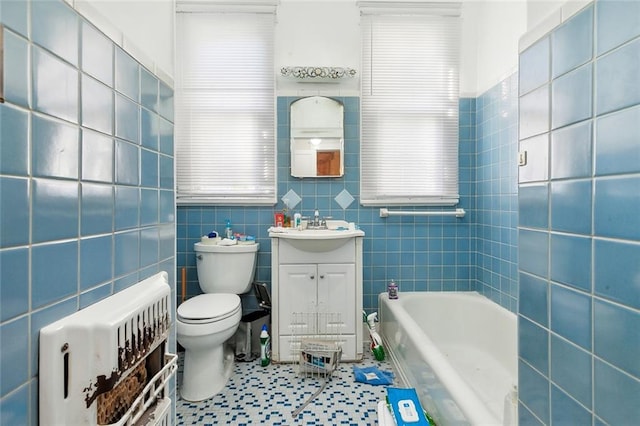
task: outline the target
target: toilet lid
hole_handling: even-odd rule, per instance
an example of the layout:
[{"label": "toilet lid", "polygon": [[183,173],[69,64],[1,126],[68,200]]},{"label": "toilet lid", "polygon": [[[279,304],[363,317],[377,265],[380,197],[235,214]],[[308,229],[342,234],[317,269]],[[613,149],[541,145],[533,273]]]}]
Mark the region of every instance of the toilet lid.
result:
[{"label": "toilet lid", "polygon": [[187,322],[197,321],[198,322],[210,322],[222,320],[236,313],[241,307],[241,302],[239,296],[235,294],[201,294],[186,301],[178,306],[177,310],[178,318]]}]

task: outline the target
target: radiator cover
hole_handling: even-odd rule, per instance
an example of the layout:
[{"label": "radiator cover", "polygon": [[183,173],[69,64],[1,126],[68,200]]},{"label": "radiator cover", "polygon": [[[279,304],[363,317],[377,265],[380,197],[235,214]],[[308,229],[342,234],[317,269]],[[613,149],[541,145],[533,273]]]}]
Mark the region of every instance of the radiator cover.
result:
[{"label": "radiator cover", "polygon": [[[97,397],[112,389],[144,362],[150,353],[160,354],[160,365],[153,372],[153,376],[144,392],[148,395],[140,398],[144,409],[132,407],[129,414],[113,424],[133,424],[140,418],[155,418],[157,423],[165,423],[170,407],[166,383],[175,372],[176,355],[164,354],[171,323],[171,292],[168,283],[168,274],[163,271],[107,298],[40,329],[39,368],[39,425],[97,425]],[[159,409],[164,412],[151,415],[145,412]]]}]

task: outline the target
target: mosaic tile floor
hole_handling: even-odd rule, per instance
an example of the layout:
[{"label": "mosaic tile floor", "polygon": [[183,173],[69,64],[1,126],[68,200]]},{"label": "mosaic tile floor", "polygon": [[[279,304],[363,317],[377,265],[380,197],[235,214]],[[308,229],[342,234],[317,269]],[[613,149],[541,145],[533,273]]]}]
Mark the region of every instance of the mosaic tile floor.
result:
[{"label": "mosaic tile floor", "polygon": [[[234,373],[222,392],[210,399],[195,404],[178,398],[176,414],[177,425],[255,425],[259,424],[278,425],[377,425],[377,403],[386,396],[386,387],[372,385],[355,381],[352,366],[363,367],[377,366],[380,370],[393,371],[392,364],[387,360],[380,362],[376,361],[367,349],[365,351],[365,359],[360,363],[341,363],[333,374],[325,389],[295,418],[291,414],[322,386],[322,379],[302,377],[295,372],[293,364],[273,364],[266,367],[261,367],[258,360],[246,363],[236,362]],[[179,360],[178,381],[180,385],[182,353]]]}]

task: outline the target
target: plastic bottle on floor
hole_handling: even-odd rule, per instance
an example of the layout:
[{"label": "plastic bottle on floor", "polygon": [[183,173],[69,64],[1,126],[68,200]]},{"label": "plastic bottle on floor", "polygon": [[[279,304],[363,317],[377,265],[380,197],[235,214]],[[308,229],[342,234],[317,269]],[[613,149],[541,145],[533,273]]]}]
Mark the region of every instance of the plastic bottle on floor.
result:
[{"label": "plastic bottle on floor", "polygon": [[270,364],[270,354],[271,350],[270,345],[270,339],[267,328],[266,323],[262,328],[260,335],[261,353],[261,366],[265,367]]}]

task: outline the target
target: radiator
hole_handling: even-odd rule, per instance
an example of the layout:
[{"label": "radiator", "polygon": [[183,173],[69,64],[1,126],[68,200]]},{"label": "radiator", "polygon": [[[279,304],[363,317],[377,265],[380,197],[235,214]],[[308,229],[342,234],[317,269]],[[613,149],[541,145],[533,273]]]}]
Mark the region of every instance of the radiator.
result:
[{"label": "radiator", "polygon": [[177,369],[177,357],[165,351],[171,323],[171,293],[166,272],[161,272],[126,289],[40,329],[39,366],[39,425],[171,425],[171,406],[167,384]]}]

